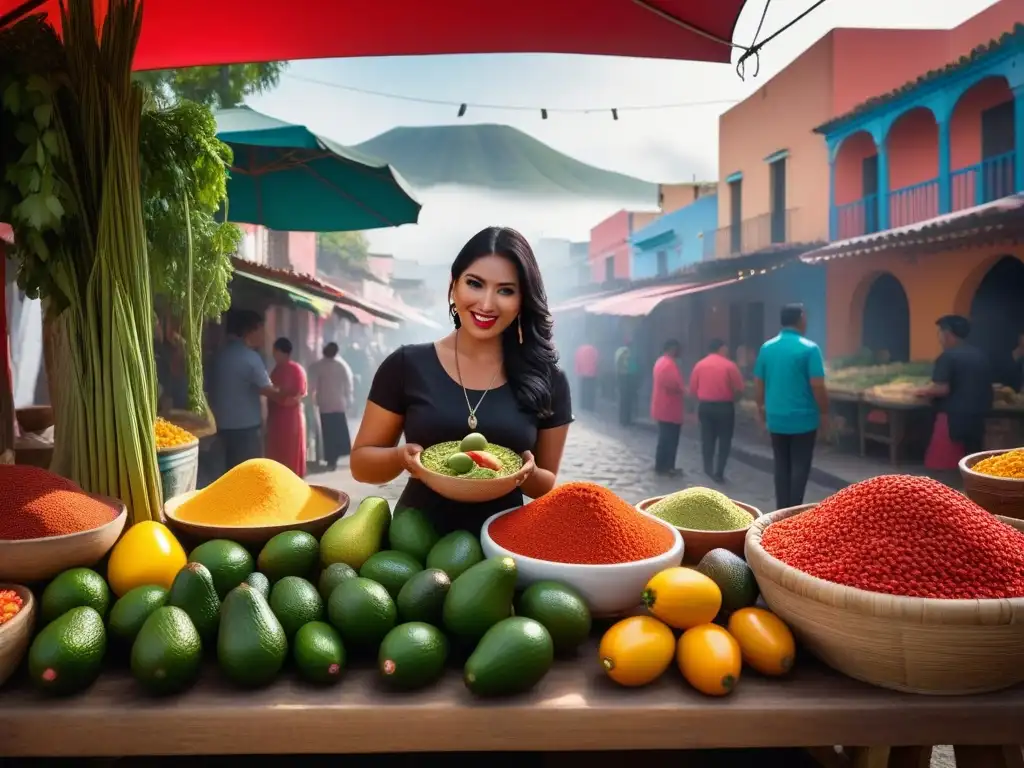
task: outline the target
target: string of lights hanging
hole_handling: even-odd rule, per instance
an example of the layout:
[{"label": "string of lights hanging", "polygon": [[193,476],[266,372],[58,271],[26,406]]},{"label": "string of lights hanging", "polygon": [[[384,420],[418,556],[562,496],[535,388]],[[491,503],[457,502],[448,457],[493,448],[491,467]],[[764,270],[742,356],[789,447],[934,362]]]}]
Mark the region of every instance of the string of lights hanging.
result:
[{"label": "string of lights hanging", "polygon": [[[289,79],[353,93],[406,102],[456,108],[458,117],[464,117],[471,108],[475,110],[506,111],[540,113],[542,119],[547,120],[550,114],[610,114],[613,120],[618,120],[620,113],[629,112],[656,111],[738,104],[739,99],[720,99],[643,105],[607,106],[580,108],[557,108],[537,106],[485,103],[425,98],[391,92],[372,90],[285,72],[283,76]],[[760,52],[763,47],[804,18],[828,0],[817,0],[803,12],[763,40],[758,41],[772,0],[766,0],[752,43],[747,46],[723,39],[665,13],[645,0],[632,0],[636,4],[674,24],[727,46],[742,51],[736,65],[736,72],[741,80],[745,80],[747,60],[754,59],[755,68],[752,77],[757,78],[760,70]]]}]

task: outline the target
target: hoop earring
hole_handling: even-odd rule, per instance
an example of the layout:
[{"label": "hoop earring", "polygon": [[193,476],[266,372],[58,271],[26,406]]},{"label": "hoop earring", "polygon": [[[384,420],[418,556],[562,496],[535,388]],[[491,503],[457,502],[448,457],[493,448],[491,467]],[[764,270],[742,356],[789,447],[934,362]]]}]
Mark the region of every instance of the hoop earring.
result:
[{"label": "hoop earring", "polygon": [[521,346],[524,340],[523,335],[521,316],[517,317],[518,333],[518,341]]},{"label": "hoop earring", "polygon": [[461,320],[458,313],[454,301],[450,305],[449,313],[451,317],[455,329],[461,329]]}]

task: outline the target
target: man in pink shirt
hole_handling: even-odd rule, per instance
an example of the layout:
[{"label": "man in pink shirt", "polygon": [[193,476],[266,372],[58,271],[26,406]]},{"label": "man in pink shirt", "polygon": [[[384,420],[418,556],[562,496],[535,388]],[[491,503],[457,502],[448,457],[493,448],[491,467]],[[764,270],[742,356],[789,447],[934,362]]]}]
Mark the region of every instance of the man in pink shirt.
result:
[{"label": "man in pink shirt", "polygon": [[[738,366],[727,357],[728,351],[724,341],[715,338],[709,345],[709,354],[696,364],[691,372],[690,393],[698,399],[698,415],[700,426],[704,472],[718,482],[724,482],[724,471],[731,447],[735,421],[735,399],[743,392],[744,384]],[[718,450],[715,462],[716,443]]]},{"label": "man in pink shirt", "polygon": [[599,353],[596,347],[586,342],[577,349],[575,357],[575,372],[580,383],[581,406],[583,410],[591,411],[595,410],[596,402],[597,382],[599,363]]},{"label": "man in pink shirt", "polygon": [[682,473],[674,467],[684,413],[685,382],[678,366],[678,360],[682,352],[680,343],[675,340],[670,340],[665,344],[663,353],[654,364],[653,373],[653,386],[651,402],[651,418],[658,424],[658,435],[655,459],[655,473],[662,475],[678,475]]}]

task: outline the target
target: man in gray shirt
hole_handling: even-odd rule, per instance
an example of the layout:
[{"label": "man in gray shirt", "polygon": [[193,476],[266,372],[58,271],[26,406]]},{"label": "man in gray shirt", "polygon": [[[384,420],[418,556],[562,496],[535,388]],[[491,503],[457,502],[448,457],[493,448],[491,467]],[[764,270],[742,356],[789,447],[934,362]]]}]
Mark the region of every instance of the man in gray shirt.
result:
[{"label": "man in gray shirt", "polygon": [[215,359],[211,378],[210,399],[220,438],[224,448],[225,470],[229,470],[246,461],[263,456],[261,397],[276,398],[279,393],[272,383],[264,362],[257,350],[263,346],[264,322],[260,314],[245,309],[228,313],[226,332],[229,339]]}]

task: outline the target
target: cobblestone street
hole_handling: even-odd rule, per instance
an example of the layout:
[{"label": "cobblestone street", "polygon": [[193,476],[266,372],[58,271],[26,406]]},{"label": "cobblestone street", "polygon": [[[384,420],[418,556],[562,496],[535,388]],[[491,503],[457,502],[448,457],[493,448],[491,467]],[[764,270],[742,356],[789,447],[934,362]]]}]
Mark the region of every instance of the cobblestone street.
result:
[{"label": "cobblestone street", "polygon": [[[731,460],[726,471],[727,482],[719,487],[704,475],[701,466],[699,443],[684,434],[680,441],[676,466],[684,472],[682,478],[664,478],[655,475],[652,471],[655,435],[651,430],[640,427],[625,428],[593,414],[577,414],[577,421],[571,426],[558,481],[591,481],[606,486],[631,503],[694,485],[716,487],[736,499],[753,505],[764,511],[772,511],[774,507],[774,493],[771,475],[737,460]],[[311,478],[313,482],[344,490],[356,501],[368,495],[380,495],[393,502],[397,500],[405,483],[405,475],[382,487],[370,486],[354,482],[346,465],[333,473],[318,474]],[[806,497],[807,502],[824,499],[831,491],[812,482],[808,487]],[[359,425],[354,422],[351,426],[353,437]]]}]

